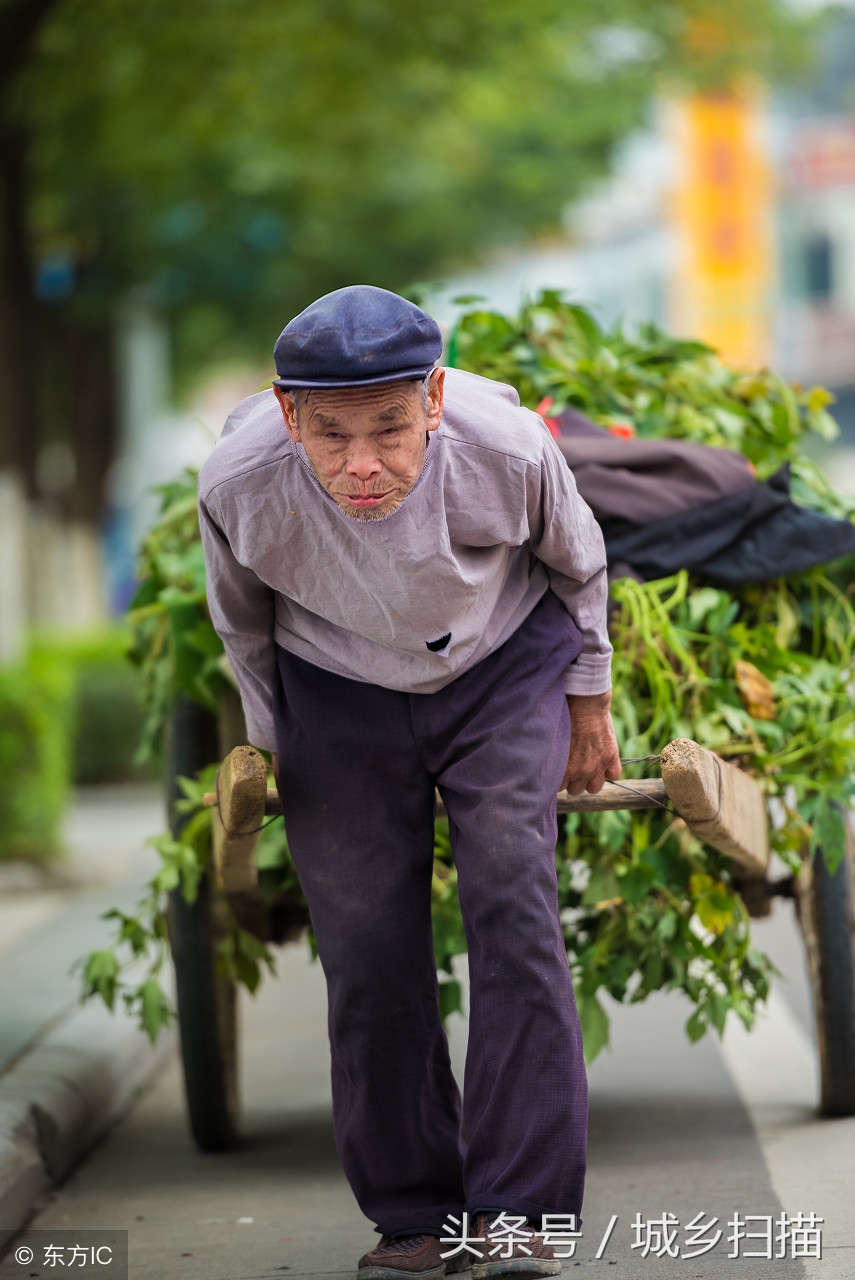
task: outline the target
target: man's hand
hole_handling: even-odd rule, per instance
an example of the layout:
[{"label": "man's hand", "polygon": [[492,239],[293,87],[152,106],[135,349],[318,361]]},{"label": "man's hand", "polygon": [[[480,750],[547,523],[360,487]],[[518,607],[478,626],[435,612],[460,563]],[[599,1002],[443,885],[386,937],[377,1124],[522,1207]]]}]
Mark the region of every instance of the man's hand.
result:
[{"label": "man's hand", "polygon": [[570,794],[597,793],[602,789],[605,780],[617,780],[621,773],[618,748],[609,710],[612,695],[608,693],[590,696],[568,695],[567,700],[571,723],[571,744],[567,767],[562,785]]}]

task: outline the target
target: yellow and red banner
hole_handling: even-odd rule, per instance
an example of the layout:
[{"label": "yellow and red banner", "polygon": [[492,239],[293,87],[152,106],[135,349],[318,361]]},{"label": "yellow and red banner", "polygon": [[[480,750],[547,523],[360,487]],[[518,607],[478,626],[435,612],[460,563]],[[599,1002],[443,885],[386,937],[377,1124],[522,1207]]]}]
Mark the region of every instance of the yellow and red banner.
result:
[{"label": "yellow and red banner", "polygon": [[677,167],[671,214],[678,244],[669,293],[669,324],[677,332],[702,339],[718,349],[725,361],[738,365],[764,365],[770,360],[772,340],[771,309],[774,268],[774,220],[771,170],[763,129],[763,100],[757,93],[732,90],[672,100],[671,111]]}]

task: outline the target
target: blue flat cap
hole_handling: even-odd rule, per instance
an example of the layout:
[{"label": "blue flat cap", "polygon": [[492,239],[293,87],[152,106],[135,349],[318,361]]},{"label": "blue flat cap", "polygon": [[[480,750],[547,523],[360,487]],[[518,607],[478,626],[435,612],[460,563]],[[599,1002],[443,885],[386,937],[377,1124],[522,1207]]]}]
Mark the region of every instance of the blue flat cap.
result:
[{"label": "blue flat cap", "polygon": [[433,319],[409,301],[389,291],[369,285],[354,285],[331,292],[311,304],[288,324],[273,347],[278,378],[273,381],[282,388],[351,388],[426,377],[442,352],[441,330]]}]

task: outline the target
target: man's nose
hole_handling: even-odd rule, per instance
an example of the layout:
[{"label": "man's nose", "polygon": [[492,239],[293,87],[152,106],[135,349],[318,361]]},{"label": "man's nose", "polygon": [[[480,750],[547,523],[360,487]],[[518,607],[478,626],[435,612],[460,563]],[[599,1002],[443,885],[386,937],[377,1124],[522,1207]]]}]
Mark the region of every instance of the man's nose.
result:
[{"label": "man's nose", "polygon": [[351,445],[346,466],[347,473],[362,481],[367,481],[381,472],[382,466],[370,441],[362,441],[354,440]]}]

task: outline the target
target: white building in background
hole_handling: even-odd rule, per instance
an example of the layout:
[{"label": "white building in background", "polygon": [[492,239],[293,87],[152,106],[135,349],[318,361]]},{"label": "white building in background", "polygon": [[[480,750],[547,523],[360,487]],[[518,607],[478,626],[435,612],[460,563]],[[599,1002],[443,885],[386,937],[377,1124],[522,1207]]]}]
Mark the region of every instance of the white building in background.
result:
[{"label": "white building in background", "polygon": [[780,187],[778,228],[780,275],[780,307],[776,332],[776,353],[783,369],[793,378],[855,389],[855,113],[851,116],[829,116],[787,121],[780,144]]},{"label": "white building in background", "polygon": [[629,324],[648,319],[667,325],[667,281],[676,261],[677,245],[674,229],[669,226],[663,212],[664,195],[672,180],[675,162],[663,134],[653,131],[635,136],[624,145],[614,175],[586,200],[566,210],[564,235],[498,251],[489,262],[457,276],[430,297],[428,307],[444,327],[450,326],[460,309],[453,300],[458,297],[482,297],[499,311],[512,312],[543,289],[561,290],[574,300],[593,308],[601,322],[610,324],[622,318]]}]

